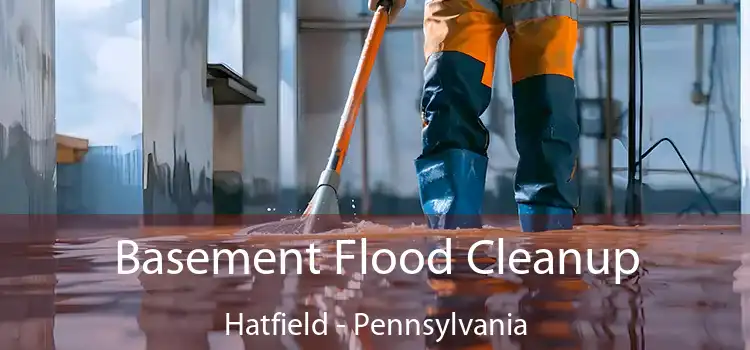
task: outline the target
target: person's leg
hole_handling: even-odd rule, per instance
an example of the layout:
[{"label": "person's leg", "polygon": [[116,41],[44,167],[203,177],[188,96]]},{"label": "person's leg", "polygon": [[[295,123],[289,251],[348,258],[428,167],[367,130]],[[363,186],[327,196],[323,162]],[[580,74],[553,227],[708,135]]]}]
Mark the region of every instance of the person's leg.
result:
[{"label": "person's leg", "polygon": [[494,0],[432,0],[425,3],[425,55],[427,62],[424,73],[425,80],[421,102],[423,126],[422,134],[423,146],[422,153],[415,161],[421,205],[427,218],[429,227],[436,229],[471,228],[481,227],[481,214],[487,165],[488,132],[479,118],[490,102],[496,44],[503,32],[503,27],[499,15],[499,7]]},{"label": "person's leg", "polygon": [[574,210],[578,204],[577,192],[573,181],[579,145],[579,128],[577,122],[575,101],[576,97],[573,69],[574,55],[577,43],[577,6],[574,0],[503,0],[502,16],[510,37],[510,60],[512,72],[516,135],[516,145],[520,156],[515,179],[515,199],[518,204],[521,226],[524,231],[537,231],[572,228]]}]

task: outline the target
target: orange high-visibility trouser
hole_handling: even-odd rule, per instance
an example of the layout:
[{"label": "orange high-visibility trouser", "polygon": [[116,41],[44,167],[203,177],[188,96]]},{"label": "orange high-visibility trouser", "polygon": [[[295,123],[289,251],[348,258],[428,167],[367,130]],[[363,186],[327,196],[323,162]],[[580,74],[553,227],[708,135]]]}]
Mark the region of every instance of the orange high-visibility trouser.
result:
[{"label": "orange high-visibility trouser", "polygon": [[424,22],[426,69],[422,101],[423,123],[423,148],[421,158],[449,149],[465,149],[485,156],[489,145],[489,134],[479,118],[490,103],[497,42],[505,31],[510,39],[509,61],[512,76],[517,149],[520,155],[515,180],[515,198],[517,203],[535,204],[574,209],[577,205],[577,194],[572,178],[575,172],[579,132],[577,116],[574,76],[574,57],[578,35],[578,8],[575,0],[426,0]]}]

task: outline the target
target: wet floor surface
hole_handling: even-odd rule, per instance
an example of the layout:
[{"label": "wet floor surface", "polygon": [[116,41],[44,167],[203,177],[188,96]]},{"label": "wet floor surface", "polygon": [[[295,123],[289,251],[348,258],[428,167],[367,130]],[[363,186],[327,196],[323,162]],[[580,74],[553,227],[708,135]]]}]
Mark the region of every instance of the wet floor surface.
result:
[{"label": "wet floor surface", "polygon": [[[291,238],[268,237],[238,238],[229,230],[194,230],[189,234],[173,230],[114,232],[94,237],[61,234],[54,245],[0,245],[0,350],[38,350],[135,349],[158,350],[272,349],[665,349],[745,349],[742,331],[742,309],[736,281],[744,246],[738,230],[730,227],[697,230],[667,229],[640,230],[580,228],[572,232],[551,232],[529,236],[510,230],[467,231],[450,235],[452,275],[424,273],[408,274],[399,269],[384,275],[360,267],[358,258],[363,248],[357,244],[345,247],[356,259],[342,262],[342,273],[336,273],[335,239],[368,237],[366,255],[370,260],[377,249],[387,248],[397,254],[413,248],[425,254],[446,248],[446,236],[436,236],[419,228],[389,229],[372,225],[354,232]],[[252,256],[261,249],[304,248],[313,243],[322,250],[313,263],[321,273],[314,274],[307,268],[296,274],[296,258],[289,256],[286,273],[261,274],[254,270],[244,275],[242,260],[235,260],[235,274],[229,274],[229,259],[204,264],[210,270],[217,266],[221,273],[201,275],[188,272],[158,275],[139,273],[118,276],[117,241],[125,237],[138,242],[141,252],[151,247],[165,253],[171,249],[244,249]],[[475,251],[477,267],[497,268],[507,262],[507,252],[518,247],[534,253],[537,249],[574,249],[583,252],[591,248],[597,261],[603,262],[602,249],[634,249],[640,256],[640,267],[617,285],[612,275],[577,274],[566,259],[565,272],[548,275],[511,273],[506,266],[503,274],[481,275],[470,270],[467,259],[469,245],[481,239],[503,239],[503,246]],[[227,320],[272,318],[277,312],[302,322],[326,321],[326,335],[240,335],[236,327],[226,336]],[[365,316],[373,320],[393,320],[393,335],[380,335],[369,326],[357,328]],[[458,330],[429,334],[408,321],[436,324],[454,323]],[[487,331],[476,330],[480,320],[496,320]],[[258,265],[268,269],[280,269],[279,262]],[[152,256],[141,254],[141,263]],[[534,264],[538,256],[533,256],[528,264]],[[164,269],[173,268],[165,260]]]}]

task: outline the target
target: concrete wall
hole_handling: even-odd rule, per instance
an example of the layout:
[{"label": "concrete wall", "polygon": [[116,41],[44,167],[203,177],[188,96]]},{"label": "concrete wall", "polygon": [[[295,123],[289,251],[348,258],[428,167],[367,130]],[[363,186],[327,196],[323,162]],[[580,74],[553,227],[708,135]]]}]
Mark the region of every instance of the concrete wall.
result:
[{"label": "concrete wall", "polygon": [[213,197],[214,212],[221,215],[228,214],[242,214],[244,210],[243,166],[244,162],[243,137],[243,106],[214,106],[213,135]]},{"label": "concrete wall", "polygon": [[55,133],[54,0],[5,0],[0,8],[0,92],[0,168],[0,214],[53,214],[56,210],[55,177],[56,154]]},{"label": "concrete wall", "polygon": [[268,208],[275,208],[278,202],[279,174],[279,58],[279,7],[277,2],[262,0],[246,0],[243,4],[243,75],[258,86],[266,102],[265,105],[251,106],[245,107],[243,124],[244,134],[243,149],[245,150],[243,175],[248,199],[246,213],[267,212]]},{"label": "concrete wall", "polygon": [[241,174],[243,170],[243,157],[242,140],[243,133],[242,106],[214,106],[213,133],[214,140],[213,151],[214,162],[213,167],[213,171],[228,171],[237,172]]},{"label": "concrete wall", "polygon": [[[56,154],[55,131],[54,40],[54,0],[4,0],[0,8],[0,214],[55,214],[56,208],[55,176]],[[0,284],[25,289],[37,296],[33,300],[5,302],[0,305],[3,316],[0,322],[0,343],[5,350],[51,350],[56,348],[53,337],[54,317],[55,262],[53,258],[32,261],[22,256],[16,256],[11,259],[0,259]],[[11,222],[12,227],[8,227],[4,216],[0,228],[0,242],[35,239],[40,232],[35,229],[30,231],[23,230],[40,220],[35,217],[26,222]],[[33,265],[37,274],[32,279],[24,278],[24,274]],[[45,241],[54,237],[46,230],[41,232]],[[2,255],[9,256],[7,249]]]},{"label": "concrete wall", "polygon": [[143,0],[143,114],[144,164],[146,175],[144,182],[144,209],[147,213],[162,214],[172,213],[187,214],[212,212],[212,199],[213,111],[211,91],[206,85],[207,42],[208,38],[208,0],[179,0],[149,1]]}]

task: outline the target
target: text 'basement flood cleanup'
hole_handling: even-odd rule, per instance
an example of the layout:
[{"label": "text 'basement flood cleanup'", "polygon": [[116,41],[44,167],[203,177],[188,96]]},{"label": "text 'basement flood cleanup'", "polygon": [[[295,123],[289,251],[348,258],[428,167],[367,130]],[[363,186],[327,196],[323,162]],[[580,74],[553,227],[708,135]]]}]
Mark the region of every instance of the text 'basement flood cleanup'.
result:
[{"label": "text 'basement flood cleanup'", "polygon": [[[269,249],[257,249],[251,254],[247,249],[194,249],[186,252],[181,249],[170,249],[165,254],[162,250],[152,249],[141,250],[137,242],[130,240],[120,240],[118,244],[118,274],[130,274],[141,272],[147,274],[181,274],[185,268],[191,273],[200,275],[211,274],[280,274],[289,273],[287,268],[291,262],[296,274],[309,273],[317,275],[321,273],[316,258],[324,251],[315,243],[310,243],[306,249],[289,248],[276,251]],[[483,275],[502,274],[506,271],[521,275],[531,273],[544,275],[572,273],[581,274],[585,268],[588,273],[599,275],[614,275],[616,283],[621,283],[622,279],[638,270],[640,260],[637,252],[632,249],[588,249],[581,251],[574,249],[537,249],[530,251],[518,248],[505,253],[502,237],[495,240],[479,240],[472,244],[468,251],[468,265],[475,273]],[[442,247],[423,252],[417,249],[407,249],[397,255],[391,250],[384,248],[368,254],[367,239],[362,237],[359,241],[359,255],[345,248],[358,244],[354,239],[337,240],[335,254],[337,274],[357,272],[362,274],[373,273],[385,275],[397,270],[409,274],[420,274],[426,266],[433,275],[452,274],[452,239],[446,238]],[[477,253],[487,257],[487,250],[492,251],[491,256],[498,260],[492,269],[481,268],[476,265]],[[358,260],[359,271],[344,270],[344,261]],[[222,260],[230,262],[224,272]],[[242,266],[242,272],[236,271],[235,266]],[[125,262],[131,262],[129,268],[125,268]],[[212,262],[211,271],[205,267]],[[168,265],[165,271],[165,259]]]}]

